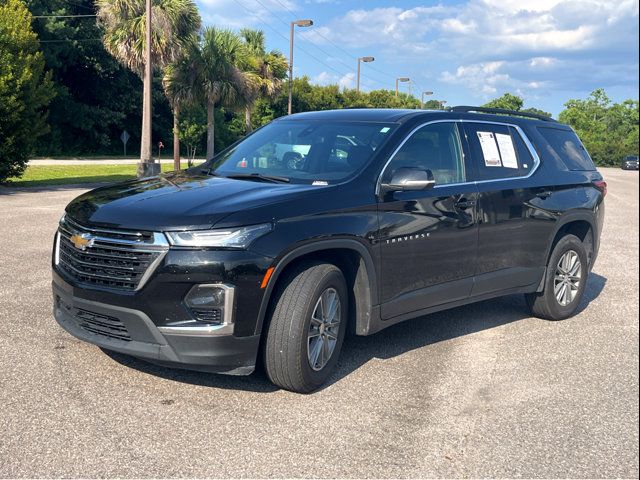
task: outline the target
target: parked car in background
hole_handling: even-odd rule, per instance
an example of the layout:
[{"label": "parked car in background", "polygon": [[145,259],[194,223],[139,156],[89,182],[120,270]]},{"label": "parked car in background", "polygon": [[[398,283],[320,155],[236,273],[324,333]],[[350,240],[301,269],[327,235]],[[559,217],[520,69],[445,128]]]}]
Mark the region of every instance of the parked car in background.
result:
[{"label": "parked car in background", "polygon": [[621,168],[624,170],[638,170],[639,168],[639,160],[638,156],[630,155],[624,157],[621,164]]},{"label": "parked car in background", "polygon": [[53,255],[53,303],[55,319],[72,335],[101,347],[173,367],[242,375],[252,373],[260,357],[270,379],[278,386],[297,392],[310,392],[324,384],[336,366],[346,333],[369,336],[401,321],[461,305],[510,294],[524,294],[534,316],[558,321],[574,315],[580,304],[590,272],[598,254],[603,223],[606,185],[574,130],[551,119],[526,113],[474,107],[457,107],[447,111],[361,109],[302,113],[275,120],[200,166],[188,170],[95,189],[69,203],[55,237]]}]

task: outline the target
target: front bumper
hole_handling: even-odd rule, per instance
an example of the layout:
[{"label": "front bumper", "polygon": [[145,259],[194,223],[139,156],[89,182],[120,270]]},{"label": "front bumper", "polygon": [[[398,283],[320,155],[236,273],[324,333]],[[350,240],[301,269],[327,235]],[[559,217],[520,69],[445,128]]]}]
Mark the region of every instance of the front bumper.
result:
[{"label": "front bumper", "polygon": [[622,166],[623,169],[628,170],[638,170],[639,168],[639,164],[636,162],[630,162],[628,163],[624,163]]},{"label": "front bumper", "polygon": [[53,313],[58,323],[70,334],[82,340],[106,349],[134,356],[157,364],[186,369],[237,375],[247,375],[253,372],[260,341],[260,335],[238,337],[233,335],[191,335],[162,333],[153,321],[142,311],[108,304],[74,296],[72,287],[54,274],[53,291]]}]

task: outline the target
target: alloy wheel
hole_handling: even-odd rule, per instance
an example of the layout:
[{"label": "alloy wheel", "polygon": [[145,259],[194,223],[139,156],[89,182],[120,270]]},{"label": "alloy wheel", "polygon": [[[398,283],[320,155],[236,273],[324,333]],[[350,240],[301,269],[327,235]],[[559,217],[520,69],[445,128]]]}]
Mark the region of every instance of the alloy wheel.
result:
[{"label": "alloy wheel", "polygon": [[327,288],[320,296],[314,308],[311,319],[308,335],[307,348],[309,365],[315,371],[320,371],[328,362],[332,355],[338,340],[338,336],[341,320],[341,304],[338,292],[333,288]]},{"label": "alloy wheel", "polygon": [[554,280],[554,291],[556,299],[561,306],[565,307],[572,303],[575,299],[580,287],[582,278],[582,267],[579,256],[574,250],[569,250],[562,255],[556,268]]}]

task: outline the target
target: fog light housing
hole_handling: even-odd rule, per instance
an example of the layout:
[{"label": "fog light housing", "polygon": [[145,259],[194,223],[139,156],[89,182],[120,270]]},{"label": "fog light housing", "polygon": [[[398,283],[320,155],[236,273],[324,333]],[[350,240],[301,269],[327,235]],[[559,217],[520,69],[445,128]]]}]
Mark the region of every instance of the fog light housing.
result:
[{"label": "fog light housing", "polygon": [[194,319],[203,323],[218,325],[224,325],[233,323],[234,287],[230,285],[222,284],[200,284],[193,286],[185,298],[184,302]]}]

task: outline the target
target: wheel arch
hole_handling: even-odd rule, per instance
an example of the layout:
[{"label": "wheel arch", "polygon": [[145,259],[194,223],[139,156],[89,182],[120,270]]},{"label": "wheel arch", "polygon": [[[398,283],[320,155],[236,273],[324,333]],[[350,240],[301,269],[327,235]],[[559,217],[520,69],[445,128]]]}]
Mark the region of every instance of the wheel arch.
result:
[{"label": "wheel arch", "polygon": [[257,320],[255,334],[260,334],[263,330],[276,285],[288,269],[303,261],[320,260],[335,264],[343,271],[349,288],[350,302],[349,315],[350,319],[349,324],[352,331],[357,334],[367,334],[371,318],[373,306],[378,305],[378,283],[375,265],[371,254],[365,246],[357,240],[349,239],[329,239],[315,242],[297,247],[282,256],[275,265],[266,287],[261,303]]},{"label": "wheel arch", "polygon": [[[573,212],[565,215],[559,219],[553,234],[550,238],[546,251],[545,262],[546,267],[548,268],[548,263],[554,248],[561,239],[568,234],[573,234],[582,240],[587,250],[589,269],[593,265],[596,248],[596,221],[592,214],[585,212]],[[539,292],[543,289],[547,275],[546,269],[537,291]]]}]

